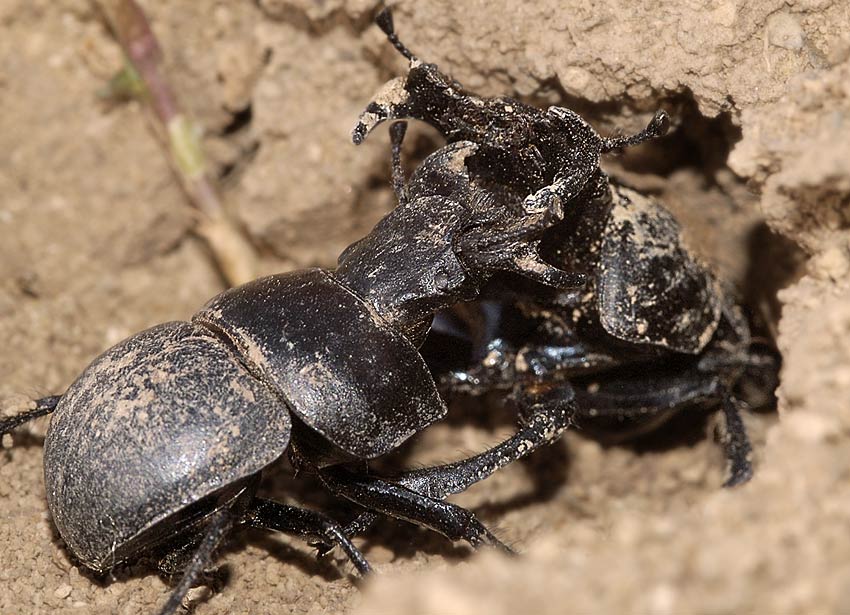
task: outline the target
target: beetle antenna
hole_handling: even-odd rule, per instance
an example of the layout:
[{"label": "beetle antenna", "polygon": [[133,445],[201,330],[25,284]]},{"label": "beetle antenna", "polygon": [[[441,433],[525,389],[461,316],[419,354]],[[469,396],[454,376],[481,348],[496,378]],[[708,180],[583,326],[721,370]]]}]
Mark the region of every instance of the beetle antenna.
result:
[{"label": "beetle antenna", "polygon": [[607,153],[615,149],[637,145],[645,141],[663,136],[668,132],[670,124],[669,115],[663,110],[658,110],[647,126],[641,131],[635,135],[620,137],[611,137],[602,139],[602,153]]},{"label": "beetle antenna", "polygon": [[375,18],[375,22],[386,35],[388,39],[395,48],[398,51],[411,63],[418,59],[412,53],[398,38],[395,32],[392,13],[389,7],[384,7]]},{"label": "beetle antenna", "polygon": [[216,549],[226,537],[232,528],[234,523],[233,517],[229,509],[223,508],[214,513],[203,538],[187,567],[178,585],[160,611],[158,615],[172,615],[177,611],[188,592],[195,584],[200,576],[211,563]]},{"label": "beetle antenna", "polygon": [[53,412],[58,404],[62,396],[56,395],[36,400],[36,408],[18,414],[0,421],[0,437],[25,423]]}]

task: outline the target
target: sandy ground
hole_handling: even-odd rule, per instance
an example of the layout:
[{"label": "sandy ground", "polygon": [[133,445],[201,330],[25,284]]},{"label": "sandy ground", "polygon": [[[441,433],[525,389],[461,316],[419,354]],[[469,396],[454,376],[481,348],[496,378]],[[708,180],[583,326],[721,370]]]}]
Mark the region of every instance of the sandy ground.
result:
[{"label": "sandy ground", "polygon": [[[387,522],[361,543],[381,574],[359,589],[342,560],[315,562],[309,547],[295,540],[248,533],[225,550],[213,592],[193,591],[195,613],[653,613],[850,613],[850,132],[850,7],[845,0],[722,0],[714,3],[614,2],[423,1],[398,3],[395,21],[407,45],[483,95],[509,94],[540,104],[565,104],[579,110],[603,132],[637,129],[659,105],[672,111],[675,131],[666,140],[609,163],[611,171],[661,198],[682,220],[687,237],[774,331],[785,359],[778,412],[748,417],[757,445],[758,476],[744,488],[722,492],[722,458],[705,425],[688,426],[655,446],[606,448],[577,434],[457,497],[524,554],[514,559],[470,551],[407,525]],[[138,104],[106,105],[96,94],[121,63],[118,49],[87,0],[0,0],[0,411],[14,413],[35,397],[61,392],[98,352],[147,325],[188,316],[224,286],[203,245],[191,232],[192,216]],[[263,272],[334,262],[339,250],[366,231],[391,206],[385,134],[356,149],[347,136],[361,107],[382,82],[405,68],[370,22],[375,1],[260,0],[250,3],[176,0],[168,3],[143,2],[168,57],[169,72],[183,102],[206,128],[205,145],[221,177],[225,200],[261,254]],[[0,613],[148,613],[161,603],[169,588],[159,576],[142,566],[117,569],[113,579],[96,580],[70,563],[46,511],[41,472],[43,420],[4,442],[0,464]],[[492,409],[472,403],[418,438],[402,462],[454,459],[507,433],[511,424]],[[263,488],[281,497],[323,504],[313,486],[291,479],[285,466],[271,472]],[[424,151],[438,144],[432,131],[420,130],[410,139]]]}]

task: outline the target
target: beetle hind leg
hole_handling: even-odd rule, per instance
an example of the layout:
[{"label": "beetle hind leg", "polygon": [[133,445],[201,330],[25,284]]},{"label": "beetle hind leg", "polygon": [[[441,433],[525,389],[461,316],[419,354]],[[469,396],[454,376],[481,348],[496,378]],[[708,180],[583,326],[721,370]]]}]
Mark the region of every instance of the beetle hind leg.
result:
[{"label": "beetle hind leg", "polygon": [[317,540],[326,545],[335,545],[340,547],[361,575],[365,575],[371,572],[371,566],[360,551],[345,534],[343,529],[337,522],[318,512],[286,505],[270,500],[256,498],[247,516],[247,522],[251,527],[272,530]]},{"label": "beetle hind leg", "polygon": [[[473,545],[488,544],[499,546],[510,551],[466,510],[441,501],[449,495],[457,493],[488,477],[501,468],[558,439],[571,422],[576,409],[573,392],[567,384],[552,388],[536,389],[531,387],[519,393],[520,428],[516,434],[490,449],[472,457],[457,462],[405,472],[387,481],[370,477],[361,477],[347,471],[336,469],[324,470],[335,474],[323,476],[333,490],[367,509],[345,527],[345,533],[350,536],[366,531],[377,521],[381,513],[422,524],[453,538],[464,538]],[[466,533],[452,535],[442,523],[457,523]],[[320,555],[328,551],[327,543],[317,544]],[[416,507],[428,508],[425,516]],[[418,518],[411,515],[412,510],[421,513]],[[462,519],[467,519],[467,526],[463,527]]]},{"label": "beetle hind leg", "polygon": [[516,434],[499,444],[477,455],[457,462],[405,472],[396,479],[400,484],[435,498],[443,499],[449,495],[459,493],[493,474],[497,470],[528,455],[535,450],[556,441],[570,425],[577,409],[572,388],[564,383],[548,388],[528,387],[517,392],[520,420],[520,427]]},{"label": "beetle hind leg", "polygon": [[[363,555],[345,534],[343,529],[339,524],[319,512],[287,505],[261,498],[254,498],[243,515],[228,508],[221,508],[212,514],[203,536],[185,566],[182,577],[166,603],[159,611],[159,615],[172,615],[177,611],[188,592],[196,584],[213,561],[215,552],[235,528],[244,526],[281,532],[292,535],[320,540],[323,545],[336,545],[341,547],[362,576],[371,572],[371,567]],[[169,574],[177,561],[183,560],[183,555],[190,547],[182,547],[167,554],[160,560],[160,570]]]},{"label": "beetle hind leg", "polygon": [[197,582],[200,577],[212,562],[215,551],[229,534],[234,526],[234,519],[230,510],[225,507],[215,512],[209,522],[204,536],[191,558],[179,582],[166,603],[159,611],[159,615],[172,615],[177,611],[188,592]]}]

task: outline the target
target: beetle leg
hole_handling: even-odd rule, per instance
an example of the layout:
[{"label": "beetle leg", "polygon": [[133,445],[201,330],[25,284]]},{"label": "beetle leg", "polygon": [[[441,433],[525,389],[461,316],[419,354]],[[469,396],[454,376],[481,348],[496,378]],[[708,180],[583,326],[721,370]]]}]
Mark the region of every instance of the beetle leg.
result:
[{"label": "beetle leg", "polygon": [[[449,495],[462,492],[472,485],[488,477],[499,469],[529,454],[538,448],[556,440],[571,423],[576,409],[573,393],[568,384],[544,391],[534,391],[530,386],[528,391],[521,392],[519,402],[522,425],[517,434],[488,450],[470,458],[452,463],[409,471],[392,478],[393,483],[368,478],[355,480],[375,482],[378,492],[392,488],[402,493],[412,493],[432,502],[433,510],[450,518],[458,513],[449,510],[439,511],[434,501],[448,507],[453,506],[440,501]],[[404,512],[390,511],[385,504],[376,505],[375,499],[364,498],[356,499],[345,493],[340,494],[368,509],[346,526],[345,533],[350,536],[367,530],[378,518],[374,511],[424,524],[452,538],[456,538],[437,526],[406,516]],[[327,551],[327,546],[318,545],[320,555]],[[459,509],[472,518],[471,513]],[[481,529],[487,529],[478,524]]]},{"label": "beetle leg", "polygon": [[325,515],[315,511],[286,505],[273,501],[256,497],[247,515],[247,521],[252,527],[272,530],[318,540],[327,545],[338,545],[343,551],[361,575],[365,575],[371,572],[371,566],[360,551],[345,534],[341,525]]},{"label": "beetle leg", "polygon": [[159,615],[172,615],[177,611],[186,595],[213,560],[214,552],[232,530],[234,523],[234,519],[230,510],[226,508],[221,508],[212,515],[203,538],[188,564],[180,581],[166,603],[159,611]]},{"label": "beetle leg", "polygon": [[392,166],[392,185],[400,206],[407,200],[405,185],[404,171],[401,162],[401,151],[403,142],[407,127],[407,121],[399,121],[393,123],[390,127],[391,152]]},{"label": "beetle leg", "polygon": [[742,403],[727,392],[724,392],[723,403],[723,411],[725,422],[725,428],[722,437],[722,441],[729,466],[728,477],[724,483],[724,487],[733,487],[747,482],[752,478],[753,470],[751,461],[752,447],[740,412]]},{"label": "beetle leg", "polygon": [[469,511],[459,506],[427,496],[399,484],[386,481],[376,477],[359,474],[340,467],[322,469],[319,475],[325,485],[336,495],[347,499],[366,509],[424,526],[440,533],[452,540],[464,540],[474,547],[485,545],[496,546],[508,552],[512,551],[497,538]]},{"label": "beetle leg", "polygon": [[506,271],[514,272],[545,285],[564,289],[581,287],[586,283],[587,277],[584,273],[569,272],[563,271],[544,261],[538,253],[540,239],[534,239],[558,222],[560,213],[549,209],[530,213],[526,216],[482,224],[466,229],[459,240],[458,255],[471,270],[487,272]]},{"label": "beetle leg", "polygon": [[549,383],[564,382],[570,377],[615,367],[623,363],[612,355],[577,345],[542,345],[523,348],[517,352],[504,338],[494,337],[484,348],[484,356],[470,367],[445,373],[437,379],[442,394],[450,396],[460,393],[481,395],[493,390],[513,388],[518,382],[529,381]]},{"label": "beetle leg", "polygon": [[485,479],[499,469],[526,456],[535,450],[558,439],[570,425],[577,410],[573,391],[568,384],[544,389],[533,387],[524,388],[517,392],[521,427],[516,434],[490,449],[467,459],[452,463],[406,472],[394,480],[408,488],[440,499],[465,490],[473,484]]},{"label": "beetle leg", "polygon": [[722,486],[731,487],[747,482],[753,475],[751,459],[752,447],[740,412],[741,404],[721,383],[717,376],[702,374],[686,374],[680,376],[644,381],[608,381],[603,383],[601,389],[592,391],[576,388],[576,394],[579,410],[577,414],[579,421],[583,418],[592,420],[609,419],[634,423],[634,429],[624,432],[620,425],[617,430],[629,437],[640,435],[656,427],[684,407],[707,401],[719,400],[724,418],[724,427],[721,440],[728,466],[728,477]]},{"label": "beetle leg", "polygon": [[[364,511],[358,515],[344,527],[343,532],[344,536],[351,537],[361,535],[370,529],[380,518],[379,514],[369,511]],[[318,541],[310,544],[317,549],[317,557],[323,557],[333,549],[333,545],[325,541]]]},{"label": "beetle leg", "polygon": [[0,420],[0,437],[12,431],[12,430],[25,423],[53,412],[61,399],[61,396],[57,395],[43,398],[36,400],[36,406],[34,409],[22,412],[16,415]]},{"label": "beetle leg", "polygon": [[497,337],[483,347],[484,356],[470,367],[451,371],[440,376],[437,381],[441,393],[450,397],[460,393],[472,395],[482,395],[495,389],[510,389],[516,380],[515,365],[515,350],[503,339]]}]

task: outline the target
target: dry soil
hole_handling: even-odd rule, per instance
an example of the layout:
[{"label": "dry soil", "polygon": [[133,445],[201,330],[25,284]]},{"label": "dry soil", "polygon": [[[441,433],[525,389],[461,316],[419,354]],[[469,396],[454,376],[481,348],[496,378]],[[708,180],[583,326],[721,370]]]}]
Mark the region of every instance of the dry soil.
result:
[{"label": "dry soil", "polygon": [[[679,216],[688,239],[763,320],[784,355],[778,412],[747,417],[756,441],[757,476],[743,488],[721,491],[723,460],[707,425],[646,447],[604,447],[575,433],[526,464],[517,464],[457,498],[523,553],[518,559],[478,553],[399,523],[386,522],[361,543],[380,574],[359,588],[340,558],[316,563],[309,547],[296,540],[248,533],[225,550],[212,590],[194,590],[191,601],[197,615],[305,613],[654,613],[850,613],[850,31],[848,0],[722,0],[707,2],[541,0],[537,2],[420,0],[396,4],[396,24],[407,45],[482,95],[513,95],[540,105],[563,104],[582,112],[601,132],[634,131],[661,105],[675,117],[671,137],[606,163],[612,174],[655,194]],[[121,63],[120,53],[94,5],[84,0],[0,0],[0,413],[19,412],[35,397],[61,392],[96,354],[135,331],[162,321],[186,318],[224,285],[202,243],[192,233],[192,215],[138,103],[107,105],[97,94]],[[259,250],[263,272],[332,263],[342,248],[363,233],[392,205],[385,131],[357,149],[348,134],[361,108],[380,84],[405,68],[373,24],[376,0],[259,0],[255,2],[143,1],[167,56],[168,71],[182,102],[205,127],[204,141],[228,205]],[[0,462],[0,613],[153,613],[169,591],[165,581],[145,567],[120,568],[109,580],[94,579],[69,561],[47,513],[40,465],[45,419],[3,441]],[[494,441],[511,427],[490,409],[476,405],[420,436],[404,463],[449,459]],[[264,488],[284,498],[322,499],[280,467],[269,476]],[[420,129],[410,139],[411,158],[440,144],[434,132]]]}]

